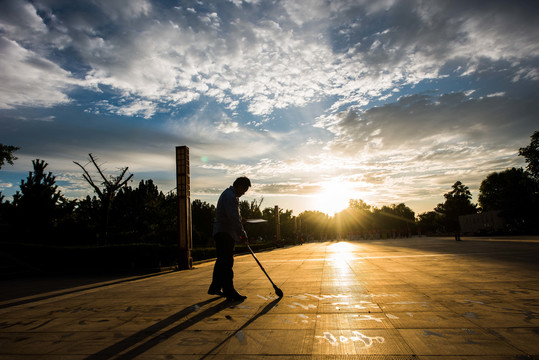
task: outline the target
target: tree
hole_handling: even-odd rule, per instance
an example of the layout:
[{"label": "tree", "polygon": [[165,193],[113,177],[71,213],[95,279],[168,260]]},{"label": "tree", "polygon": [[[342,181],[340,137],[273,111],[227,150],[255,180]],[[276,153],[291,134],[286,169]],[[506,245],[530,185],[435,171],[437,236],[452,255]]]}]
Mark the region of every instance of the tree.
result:
[{"label": "tree", "polygon": [[439,232],[443,225],[444,220],[443,215],[435,211],[430,211],[418,215],[417,226],[426,234]]},{"label": "tree", "polygon": [[527,168],[528,172],[537,180],[539,180],[539,131],[535,131],[531,137],[531,141],[529,146],[519,149],[519,155],[525,157],[525,161],[528,163]]},{"label": "tree", "polygon": [[411,228],[415,223],[415,213],[403,203],[397,205],[393,204],[390,206],[384,206],[380,209],[375,209],[374,213],[375,221],[378,229],[382,229],[396,231],[400,234],[406,234],[407,236],[411,234]]},{"label": "tree", "polygon": [[19,150],[19,148],[18,147],[1,144],[0,145],[0,170],[6,161],[8,163],[13,166],[13,162],[18,159],[17,158],[13,156],[13,152]]},{"label": "tree", "polygon": [[284,210],[279,208],[279,213],[280,231],[282,239],[295,243],[296,235],[295,221],[296,221],[295,217],[291,214],[293,214],[292,210]]},{"label": "tree", "polygon": [[[168,197],[163,194],[151,180],[141,180],[137,188],[133,188],[130,186],[125,186],[119,190],[112,203],[110,215],[110,229],[109,240],[119,242],[164,243],[170,242],[177,239],[176,233],[177,213],[177,202],[175,198]],[[112,234],[112,229],[115,233],[113,238]]]},{"label": "tree", "polygon": [[495,172],[488,175],[482,182],[479,189],[480,193],[478,199],[480,205],[484,211],[488,211],[499,210],[502,218],[511,226],[516,230],[520,230],[529,231],[537,227],[539,202],[539,186],[537,181],[527,172],[520,168],[512,168],[499,173]]},{"label": "tree", "polygon": [[197,199],[192,202],[191,208],[192,212],[193,240],[193,247],[204,247],[211,243],[212,240],[213,224],[215,217],[215,205],[210,204]]},{"label": "tree", "polygon": [[354,209],[364,211],[371,211],[371,209],[372,207],[360,199],[350,199],[348,208],[350,209]]},{"label": "tree", "polygon": [[434,210],[444,215],[447,228],[455,233],[455,240],[460,240],[460,233],[459,216],[477,213],[477,205],[470,202],[472,196],[468,187],[458,181],[452,185],[453,190],[445,194],[444,193],[445,201],[446,202],[438,204]]},{"label": "tree", "polygon": [[127,167],[120,169],[120,174],[116,176],[111,175],[107,178],[104,174],[91,153],[90,155],[89,153],[90,161],[94,166],[103,180],[101,184],[104,188],[102,189],[96,184],[89,173],[84,166],[77,162],[73,162],[80,167],[84,172],[83,177],[92,187],[97,194],[101,202],[102,226],[101,233],[105,244],[107,244],[108,240],[109,217],[112,204],[116,194],[122,187],[126,185],[133,176],[131,173],[125,180],[124,177],[129,167]]},{"label": "tree", "polygon": [[308,238],[316,239],[317,238],[321,240],[328,234],[328,232],[333,230],[330,226],[330,220],[328,215],[322,212],[318,211],[304,211],[297,216],[301,224],[301,232]]},{"label": "tree", "polygon": [[263,198],[261,198],[259,202],[255,199],[253,199],[250,203],[246,200],[240,201],[239,204],[240,213],[242,217],[242,218],[246,219],[253,218],[261,218],[262,214],[261,207],[262,201],[263,203]]},{"label": "tree", "polygon": [[[276,235],[276,220],[275,207],[267,207],[261,211],[260,214],[252,217],[262,218],[268,221],[266,223],[253,225],[246,224],[246,229],[250,238],[258,238],[259,236],[268,239],[273,239]],[[295,243],[296,235],[295,222],[295,218],[292,214],[292,210],[285,210],[279,207],[279,226],[281,238],[283,242]]]},{"label": "tree", "polygon": [[50,231],[53,226],[53,221],[56,217],[60,201],[63,201],[63,197],[55,184],[55,176],[50,172],[46,174],[45,170],[48,165],[45,161],[37,159],[32,162],[34,170],[30,172],[26,181],[21,180],[20,190],[15,193],[13,201],[16,211],[16,222],[21,229],[30,231],[32,235],[43,234],[50,237]]},{"label": "tree", "polygon": [[[11,165],[13,165],[13,161],[17,159],[17,158],[13,156],[13,152],[19,149],[18,147],[0,144],[0,170],[6,161]],[[3,203],[4,197],[0,191],[0,204],[2,204]]]},{"label": "tree", "polygon": [[102,218],[101,213],[102,213],[100,200],[96,196],[90,197],[88,194],[85,199],[78,200],[73,213],[74,222],[76,223],[77,232],[79,233],[74,243],[87,245],[94,244],[99,235],[102,224]]},{"label": "tree", "polygon": [[341,235],[352,234],[359,235],[368,231],[373,231],[375,227],[375,219],[372,211],[372,207],[360,199],[350,199],[348,208],[334,215],[334,231]]},{"label": "tree", "polygon": [[264,199],[263,197],[258,200],[254,199],[250,202],[246,200],[240,201],[239,204],[240,213],[243,219],[258,218],[264,218],[269,221],[268,223],[251,226],[247,224],[243,224],[247,232],[247,233],[251,240],[268,235],[268,231],[271,229],[275,229],[275,227],[271,228],[269,224],[271,223],[274,224],[274,221],[272,217],[266,217],[261,209],[262,204]]}]

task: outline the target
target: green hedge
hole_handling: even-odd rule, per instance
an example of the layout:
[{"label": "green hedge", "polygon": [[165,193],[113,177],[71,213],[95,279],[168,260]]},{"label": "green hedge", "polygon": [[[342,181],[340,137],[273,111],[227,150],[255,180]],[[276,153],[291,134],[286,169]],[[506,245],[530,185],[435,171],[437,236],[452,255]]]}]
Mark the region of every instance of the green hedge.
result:
[{"label": "green hedge", "polygon": [[38,269],[49,272],[78,273],[99,273],[115,271],[126,271],[146,269],[157,269],[163,267],[174,266],[177,262],[177,247],[149,244],[133,244],[95,247],[89,246],[68,247],[27,244],[15,244],[1,244],[1,251],[7,253],[17,259]]},{"label": "green hedge", "polygon": [[[164,267],[173,267],[177,265],[178,247],[174,245],[146,244],[131,244],[104,246],[78,246],[74,247],[64,246],[53,246],[18,243],[1,243],[0,251],[8,254],[12,257],[35,268],[47,272],[76,273],[101,273],[157,270]],[[196,248],[191,251],[192,261],[198,261],[215,258],[215,248]],[[250,245],[254,252],[275,247],[274,243],[259,243]],[[248,253],[246,246],[238,245],[235,250],[235,254]]]}]

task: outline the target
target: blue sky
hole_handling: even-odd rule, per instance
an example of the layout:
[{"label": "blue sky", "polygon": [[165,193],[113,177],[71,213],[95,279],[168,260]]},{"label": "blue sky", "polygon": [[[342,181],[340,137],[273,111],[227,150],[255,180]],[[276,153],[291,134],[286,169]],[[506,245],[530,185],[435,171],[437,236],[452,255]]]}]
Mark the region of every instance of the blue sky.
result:
[{"label": "blue sky", "polygon": [[140,179],[152,179],[164,193],[175,188],[175,146],[186,145],[190,147],[192,197],[215,204],[219,193],[238,176],[250,176],[254,185],[245,198],[263,200],[262,207],[278,205],[297,214],[307,209],[332,213],[345,207],[348,199],[361,199],[374,206],[404,203],[418,213],[432,210],[457,179],[465,183],[476,199],[480,183],[489,173],[526,165],[517,150],[529,144],[531,134],[539,128],[539,6],[536,1],[321,1],[263,1],[35,0],[3,0],[0,15],[0,143],[18,146],[16,165],[5,165],[0,171],[0,192],[10,198],[31,169],[32,159],[45,159],[65,195],[72,198],[93,194],[74,161],[86,163],[91,152],[108,173],[117,174],[117,169],[128,166],[136,187]]}]

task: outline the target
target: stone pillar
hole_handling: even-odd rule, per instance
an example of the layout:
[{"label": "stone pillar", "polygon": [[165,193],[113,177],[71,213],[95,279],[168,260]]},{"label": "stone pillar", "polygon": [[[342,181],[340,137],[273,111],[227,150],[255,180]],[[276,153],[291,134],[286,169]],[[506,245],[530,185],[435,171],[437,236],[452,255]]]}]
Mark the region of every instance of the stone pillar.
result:
[{"label": "stone pillar", "polygon": [[192,248],[192,229],[191,212],[190,189],[190,175],[189,152],[189,148],[186,146],[176,146],[177,179],[178,213],[179,254],[179,259],[178,263],[179,269],[192,269],[192,264],[191,250]]},{"label": "stone pillar", "polygon": [[277,204],[275,207],[275,214],[276,232],[276,239],[277,241],[281,241],[280,224],[279,208]]}]

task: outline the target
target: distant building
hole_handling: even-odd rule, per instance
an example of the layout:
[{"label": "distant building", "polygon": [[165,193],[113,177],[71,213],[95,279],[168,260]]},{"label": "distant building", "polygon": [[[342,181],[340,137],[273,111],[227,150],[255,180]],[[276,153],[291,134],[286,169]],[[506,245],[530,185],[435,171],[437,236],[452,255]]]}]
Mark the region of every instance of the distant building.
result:
[{"label": "distant building", "polygon": [[491,233],[501,231],[505,229],[506,225],[504,219],[499,216],[500,211],[489,211],[483,213],[459,216],[459,220],[460,228],[462,233]]}]

